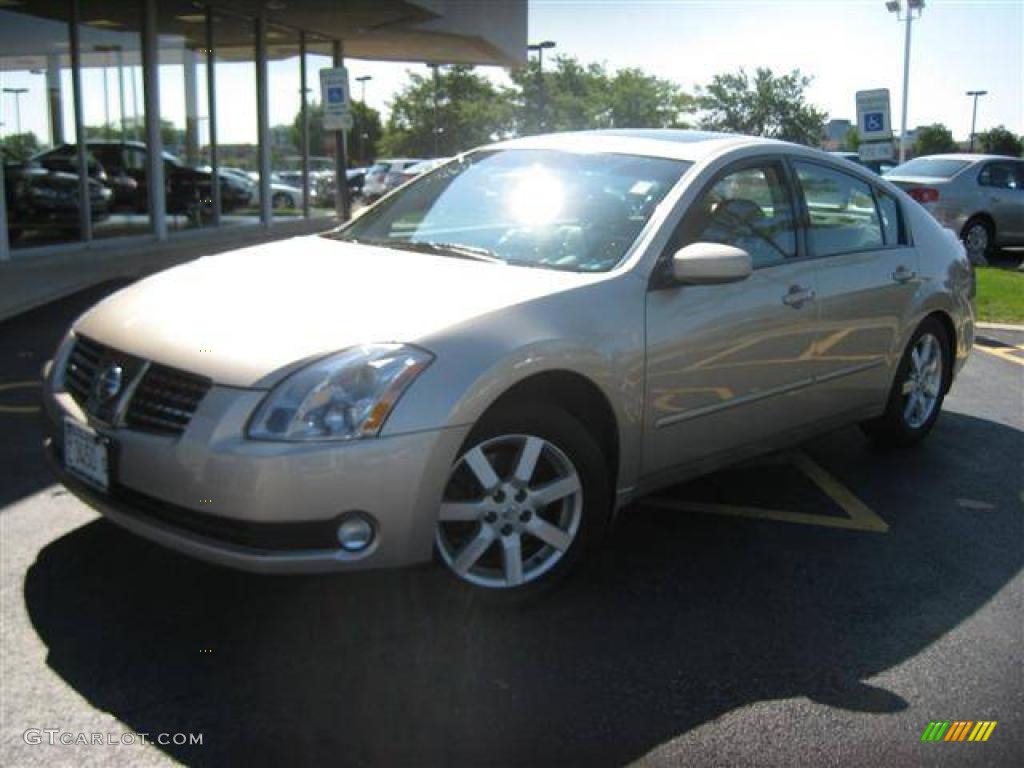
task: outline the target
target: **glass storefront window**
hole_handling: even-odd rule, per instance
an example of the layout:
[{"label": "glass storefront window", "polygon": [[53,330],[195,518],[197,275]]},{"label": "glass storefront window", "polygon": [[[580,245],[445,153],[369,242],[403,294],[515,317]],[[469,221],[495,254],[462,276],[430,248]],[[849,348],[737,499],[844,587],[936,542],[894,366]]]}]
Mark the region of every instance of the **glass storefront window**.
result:
[{"label": "glass storefront window", "polygon": [[[101,184],[109,197],[107,215],[99,221],[94,214],[93,238],[101,238],[141,234],[151,231],[146,168],[145,121],[141,49],[141,8],[137,3],[129,2],[114,5],[100,2],[82,2],[79,28],[84,139],[87,151],[90,177]],[[63,152],[71,158],[77,155],[77,146],[72,145]]]},{"label": "glass storefront window", "polygon": [[[74,112],[71,85],[67,7],[65,3],[54,2],[29,11],[13,6],[0,8],[0,153],[2,157],[6,212],[10,244],[13,249],[78,240],[81,236],[77,162],[64,161],[42,162],[46,154],[75,144]],[[94,222],[102,219],[107,215],[101,185],[95,184]]]},{"label": "glass storefront window", "polygon": [[236,205],[222,204],[221,226],[234,226],[259,222],[259,177],[255,50],[255,24],[252,19],[223,14],[216,10],[213,25],[213,41],[215,60],[215,110],[217,129],[218,162],[222,179],[235,181],[239,187],[247,190],[246,199]]},{"label": "glass storefront window", "polygon": [[[158,23],[160,122],[165,161],[164,166],[166,190],[166,223],[169,231],[212,225],[216,222],[210,163],[209,106],[207,68],[207,42],[206,14],[191,2],[160,3],[161,12]],[[229,211],[249,201],[248,192],[236,194],[236,186],[226,182],[221,182],[221,208]]]},{"label": "glass storefront window", "polygon": [[[268,104],[271,145],[271,193],[272,213],[275,221],[293,219],[303,214],[303,188],[301,154],[301,84],[299,34],[293,30],[269,25],[267,30],[268,80]],[[317,198],[317,191],[311,188],[311,204]]]},{"label": "glass storefront window", "polygon": [[332,44],[328,41],[309,38],[306,47],[306,80],[307,106],[309,113],[309,162],[310,186],[318,190],[310,209],[310,216],[333,216],[336,210],[335,193],[335,135],[322,129],[322,109],[320,103],[320,70],[333,67]]}]

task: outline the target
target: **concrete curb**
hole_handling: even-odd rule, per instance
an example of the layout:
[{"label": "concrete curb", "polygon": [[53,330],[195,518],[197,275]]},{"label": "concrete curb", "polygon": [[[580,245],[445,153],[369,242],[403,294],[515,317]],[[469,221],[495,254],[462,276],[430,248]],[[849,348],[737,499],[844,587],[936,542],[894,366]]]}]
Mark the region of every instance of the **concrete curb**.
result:
[{"label": "concrete curb", "polygon": [[979,329],[986,330],[994,330],[1013,331],[1024,332],[1024,325],[994,323],[978,322],[974,325]]}]

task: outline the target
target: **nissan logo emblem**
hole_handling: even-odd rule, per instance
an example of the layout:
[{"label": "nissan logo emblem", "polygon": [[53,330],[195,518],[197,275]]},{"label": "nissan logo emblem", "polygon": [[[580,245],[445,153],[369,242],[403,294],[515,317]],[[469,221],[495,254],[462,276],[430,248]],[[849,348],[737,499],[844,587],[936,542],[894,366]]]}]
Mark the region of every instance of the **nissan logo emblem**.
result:
[{"label": "nissan logo emblem", "polygon": [[97,379],[94,390],[97,400],[101,402],[108,402],[117,396],[121,391],[123,376],[123,369],[118,365],[114,364],[107,367]]}]

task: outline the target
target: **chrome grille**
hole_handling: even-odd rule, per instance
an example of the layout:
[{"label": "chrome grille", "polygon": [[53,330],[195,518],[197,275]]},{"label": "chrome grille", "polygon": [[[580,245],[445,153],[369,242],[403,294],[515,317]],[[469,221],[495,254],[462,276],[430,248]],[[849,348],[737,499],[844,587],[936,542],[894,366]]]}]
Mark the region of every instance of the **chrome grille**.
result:
[{"label": "chrome grille", "polygon": [[89,400],[100,364],[105,350],[103,346],[87,338],[79,336],[76,340],[68,361],[64,376],[64,384],[67,391],[80,406],[85,408]]},{"label": "chrome grille", "polygon": [[[82,408],[103,422],[116,424],[118,413],[123,414],[123,424],[131,428],[171,435],[181,434],[186,428],[204,396],[213,384],[209,379],[155,363],[146,363],[138,358],[114,350],[85,337],[78,336],[69,356],[63,379],[65,389]],[[122,366],[126,374],[125,395],[116,402],[98,403],[95,392],[97,376],[112,362]]]},{"label": "chrome grille", "polygon": [[180,434],[189,423],[199,404],[211,386],[211,380],[154,363],[145,372],[129,403],[125,419],[126,424],[131,427],[170,434]]}]

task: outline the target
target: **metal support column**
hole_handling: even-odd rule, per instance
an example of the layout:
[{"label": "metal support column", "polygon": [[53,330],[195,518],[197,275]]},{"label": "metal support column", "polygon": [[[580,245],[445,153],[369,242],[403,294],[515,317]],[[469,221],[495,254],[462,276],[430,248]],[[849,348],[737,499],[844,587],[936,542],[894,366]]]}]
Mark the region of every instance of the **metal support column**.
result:
[{"label": "metal support column", "polygon": [[309,218],[310,214],[309,148],[309,123],[307,91],[306,31],[300,31],[299,43],[300,61],[300,118],[301,122],[300,143],[302,189],[303,193],[302,212],[304,218]]},{"label": "metal support column", "polygon": [[51,144],[58,147],[65,142],[64,135],[64,116],[60,77],[60,58],[59,54],[49,53],[47,57],[46,77],[51,133]]},{"label": "metal support column", "polygon": [[264,226],[269,226],[272,222],[271,175],[271,136],[269,126],[268,87],[268,72],[265,17],[261,15],[256,20],[256,78],[257,100],[258,156],[260,201],[260,219]]},{"label": "metal support column", "polygon": [[8,228],[8,223],[6,213],[5,186],[4,171],[4,163],[0,161],[0,262],[9,260],[10,256]]},{"label": "metal support column", "polygon": [[185,142],[184,153],[187,164],[194,166],[199,164],[199,138],[198,131],[199,127],[198,102],[198,54],[193,48],[186,46],[182,48],[183,66],[183,76],[185,99]]},{"label": "metal support column", "polygon": [[[335,170],[336,210],[342,221],[347,221],[350,217],[351,211],[347,178],[346,143],[345,131],[341,130],[335,132]],[[333,43],[333,66],[340,67],[344,65],[343,52],[343,43],[336,39]]]},{"label": "metal support column", "polygon": [[82,67],[79,30],[80,16],[80,0],[71,0],[71,17],[69,23],[70,48],[75,134],[76,138],[79,188],[79,211],[80,233],[82,241],[90,241],[92,237],[91,202],[90,198],[87,150],[84,123],[84,115],[81,71]]},{"label": "metal support column", "polygon": [[207,108],[208,116],[210,164],[211,170],[211,178],[218,181],[211,184],[212,211],[211,218],[211,225],[216,226],[220,225],[221,210],[221,199],[219,179],[219,159],[217,141],[215,61],[214,50],[214,19],[212,7],[207,6],[206,13],[206,70],[208,103]]},{"label": "metal support column", "polygon": [[167,239],[166,200],[162,139],[160,130],[159,59],[156,0],[144,0],[142,48],[145,122],[147,151],[147,194],[153,232],[159,240]]}]

